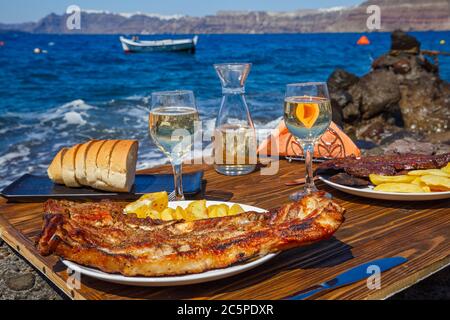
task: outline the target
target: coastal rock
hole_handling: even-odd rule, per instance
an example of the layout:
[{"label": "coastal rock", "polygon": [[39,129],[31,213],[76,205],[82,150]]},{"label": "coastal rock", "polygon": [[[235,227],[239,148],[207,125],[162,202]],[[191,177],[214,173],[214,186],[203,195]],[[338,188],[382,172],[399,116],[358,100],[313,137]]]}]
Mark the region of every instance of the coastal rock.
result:
[{"label": "coastal rock", "polygon": [[394,136],[398,132],[402,130],[400,127],[396,126],[388,121],[381,115],[369,121],[361,121],[357,126],[353,126],[352,129],[355,135],[356,139],[370,141],[378,144],[388,137]]},{"label": "coastal rock", "polygon": [[[355,139],[368,141],[386,146],[386,137],[403,131],[412,134],[424,135],[416,140],[422,142],[426,140],[423,136],[436,134],[442,138],[450,129],[450,84],[440,79],[437,66],[420,52],[420,43],[412,36],[400,31],[395,31],[392,35],[392,43],[390,51],[374,60],[371,72],[359,78],[341,69],[335,70],[330,76],[328,80],[331,102],[335,108],[341,108],[345,131]],[[402,141],[400,147],[393,145],[393,149],[399,148],[403,151],[414,144]],[[445,150],[448,142],[443,142],[438,150]],[[428,153],[430,145],[421,145]],[[407,134],[395,140],[400,140],[406,138]]]},{"label": "coastal rock", "polygon": [[408,73],[411,69],[411,65],[409,61],[405,59],[400,59],[393,64],[393,69],[394,73],[399,74],[404,74]]},{"label": "coastal rock", "polygon": [[420,154],[431,155],[435,153],[436,149],[432,143],[426,142],[421,142],[411,138],[406,138],[397,140],[392,143],[388,145],[384,148],[384,154],[405,154],[409,153]]},{"label": "coastal rock", "polygon": [[390,54],[395,55],[399,53],[409,53],[414,55],[419,54],[420,50],[420,43],[415,37],[411,36],[400,30],[394,30],[391,35],[391,49]]},{"label": "coastal rock", "polygon": [[338,69],[334,70],[332,74],[329,77],[327,81],[327,85],[330,90],[330,91],[334,91],[345,90],[357,82],[358,82],[359,78],[355,75],[342,69],[338,68]]},{"label": "coastal rock", "polygon": [[359,108],[362,119],[369,119],[381,113],[385,112],[387,113],[394,109],[394,108],[401,98],[399,87],[396,76],[390,72],[375,71],[368,74],[361,78],[360,81],[351,88],[351,95],[360,98],[360,104]]},{"label": "coastal rock", "polygon": [[[336,69],[329,77],[327,81],[327,85],[329,89],[330,93],[330,99],[333,111],[333,121],[339,126],[343,127],[343,119],[346,117],[352,117],[352,109],[347,110],[346,115],[343,114],[344,107],[352,102],[352,97],[346,90],[357,82],[358,82],[359,78],[357,76],[342,69]],[[359,115],[359,111],[358,111],[356,115]]]},{"label": "coastal rock", "polygon": [[435,144],[445,144],[450,145],[450,130],[440,133],[434,133],[427,136],[427,141],[428,141]]},{"label": "coastal rock", "polygon": [[16,291],[23,291],[31,289],[34,286],[35,282],[35,277],[34,275],[30,273],[25,273],[27,274],[23,274],[11,277],[6,280],[6,284],[9,289]]},{"label": "coastal rock", "polygon": [[438,132],[442,132],[447,131],[450,114],[449,106],[437,100],[433,101],[433,94],[435,93],[435,89],[431,87],[415,86],[411,86],[409,87],[401,87],[402,98],[399,104],[405,125],[409,130],[427,133]]},{"label": "coastal rock", "polygon": [[368,155],[400,154],[407,154],[412,153],[429,155],[446,153],[450,152],[450,144],[437,143],[433,143],[427,140],[418,139],[411,137],[406,137],[395,140],[394,138],[390,139],[385,142],[382,141],[379,146],[370,148],[371,149],[365,148],[368,150],[363,150],[363,154]]}]

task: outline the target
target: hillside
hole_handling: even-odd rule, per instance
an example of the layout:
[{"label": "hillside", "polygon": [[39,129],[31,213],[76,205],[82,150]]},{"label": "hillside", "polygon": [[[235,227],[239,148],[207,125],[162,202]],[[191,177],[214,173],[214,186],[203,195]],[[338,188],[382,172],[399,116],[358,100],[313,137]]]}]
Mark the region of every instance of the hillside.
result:
[{"label": "hillside", "polygon": [[36,33],[72,33],[95,34],[162,34],[166,33],[181,34],[207,33],[288,33],[331,32],[363,32],[368,31],[366,21],[369,15],[365,11],[370,4],[380,5],[381,11],[381,31],[390,31],[400,28],[407,31],[414,30],[450,30],[450,1],[445,0],[420,1],[416,0],[379,0],[364,2],[358,6],[349,8],[339,7],[326,9],[304,10],[289,12],[233,12],[227,11],[203,17],[177,16],[161,16],[156,14],[134,13],[117,13],[93,11],[83,11],[81,18],[81,30],[66,30],[66,15],[50,14],[38,21],[12,25],[0,24],[0,30],[12,30]]}]

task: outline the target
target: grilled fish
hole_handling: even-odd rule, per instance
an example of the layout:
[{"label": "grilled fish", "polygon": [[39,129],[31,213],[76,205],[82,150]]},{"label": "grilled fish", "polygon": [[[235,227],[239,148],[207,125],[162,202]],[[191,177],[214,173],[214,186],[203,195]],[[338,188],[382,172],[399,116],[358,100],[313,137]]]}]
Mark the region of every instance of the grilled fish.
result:
[{"label": "grilled fish", "polygon": [[213,269],[222,268],[270,253],[304,245],[330,238],[344,220],[344,209],[330,199],[322,191],[303,198],[298,202],[291,203],[265,213],[247,212],[238,215],[185,222],[185,221],[164,221],[137,218],[123,213],[123,205],[107,201],[95,203],[79,203],[67,201],[48,200],[44,206],[45,211],[42,231],[36,246],[42,255],[55,254],[63,258],[87,266],[94,267],[109,273],[118,273],[128,276],[165,276],[198,273]]}]

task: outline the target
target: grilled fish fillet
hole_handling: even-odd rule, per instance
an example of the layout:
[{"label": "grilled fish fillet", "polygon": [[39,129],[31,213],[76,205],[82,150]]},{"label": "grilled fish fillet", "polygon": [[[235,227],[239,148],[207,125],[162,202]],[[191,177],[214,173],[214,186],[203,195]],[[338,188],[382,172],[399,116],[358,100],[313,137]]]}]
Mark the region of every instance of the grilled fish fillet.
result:
[{"label": "grilled fish fillet", "polygon": [[344,209],[328,198],[321,191],[304,198],[298,202],[288,204],[266,213],[246,212],[238,215],[185,222],[181,221],[162,222],[158,220],[140,219],[122,213],[123,206],[112,202],[84,203],[50,200],[46,202],[43,229],[37,243],[38,249],[42,255],[55,254],[63,258],[87,266],[94,267],[109,273],[120,273],[127,276],[165,276],[198,273],[217,268],[222,268],[270,253],[305,245],[331,237],[344,220]]}]

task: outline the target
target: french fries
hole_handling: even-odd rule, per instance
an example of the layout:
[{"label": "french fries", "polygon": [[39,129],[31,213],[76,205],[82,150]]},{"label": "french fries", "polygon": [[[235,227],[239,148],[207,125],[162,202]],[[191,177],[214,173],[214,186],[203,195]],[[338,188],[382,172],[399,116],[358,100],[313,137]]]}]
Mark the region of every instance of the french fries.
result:
[{"label": "french fries", "polygon": [[379,185],[385,183],[408,183],[414,180],[416,178],[413,176],[403,175],[391,176],[387,176],[375,174],[371,174],[370,173],[369,178],[372,184],[377,185]]},{"label": "french fries", "polygon": [[231,215],[235,215],[245,212],[239,204],[234,204],[230,207],[225,204],[216,204],[208,206],[206,204],[206,200],[197,200],[193,201],[185,208],[178,206],[174,209],[168,206],[168,196],[166,192],[157,192],[155,193],[145,194],[136,201],[129,204],[125,207],[124,212],[126,214],[134,214],[139,218],[146,218],[157,219],[166,221],[175,220],[180,220],[191,221],[195,220],[219,217],[223,217]]},{"label": "french fries", "polygon": [[441,191],[450,191],[450,178],[440,176],[430,175],[426,175],[421,177],[421,181],[428,185],[432,190]]},{"label": "french fries", "polygon": [[408,183],[383,183],[378,185],[373,189],[376,191],[390,192],[409,193],[416,193],[427,192],[419,185]]},{"label": "french fries", "polygon": [[450,174],[450,163],[449,163],[444,167],[440,169],[440,170],[448,174]]},{"label": "french fries", "polygon": [[374,190],[377,191],[391,192],[408,193],[437,192],[450,191],[450,162],[446,166],[440,169],[415,170],[409,171],[406,175],[388,176],[373,174],[368,175],[370,180],[375,186]]},{"label": "french fries", "polygon": [[439,176],[450,177],[450,174],[445,172],[444,170],[438,169],[429,169],[425,170],[413,170],[408,172],[408,176],[419,176],[432,175]]}]

